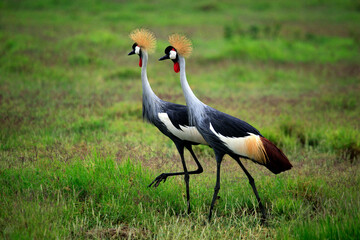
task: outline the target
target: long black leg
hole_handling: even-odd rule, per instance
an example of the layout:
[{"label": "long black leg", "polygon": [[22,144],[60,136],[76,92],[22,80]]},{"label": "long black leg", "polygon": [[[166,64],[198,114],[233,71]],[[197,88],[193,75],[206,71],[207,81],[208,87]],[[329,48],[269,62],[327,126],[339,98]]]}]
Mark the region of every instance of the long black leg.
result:
[{"label": "long black leg", "polygon": [[176,144],[178,150],[181,157],[181,159],[184,171],[184,179],[186,187],[187,204],[188,210],[188,214],[190,214],[191,210],[190,201],[189,184],[189,175],[184,158],[184,145],[182,144]]},{"label": "long black leg", "polygon": [[220,189],[220,170],[222,159],[224,155],[224,154],[215,152],[217,164],[217,169],[216,184],[214,190],[213,198],[211,203],[209,215],[208,219],[210,222],[212,215],[212,211],[217,198],[218,193]]},{"label": "long black leg", "polygon": [[[148,187],[152,187],[151,186],[155,187],[155,188],[159,186],[159,185],[162,181],[165,182],[167,178],[167,177],[172,176],[185,175],[185,169],[184,172],[166,173],[162,173],[151,182]],[[195,174],[199,174],[203,172],[203,169],[200,163],[194,153],[192,149],[191,145],[186,145],[185,147],[188,149],[195,161],[198,167],[198,169],[194,171],[189,171],[188,174],[190,175]],[[181,157],[180,150],[179,152],[179,153]],[[182,149],[184,147],[183,145]]]},{"label": "long black leg", "polygon": [[[175,143],[175,144],[180,155],[182,164],[183,166],[184,172],[170,173],[163,173],[156,178],[149,186],[150,188],[154,183],[154,187],[156,187],[163,181],[165,182],[168,176],[183,175],[184,175],[184,179],[186,187],[187,207],[187,211],[189,215],[191,212],[190,198],[189,181],[189,173],[187,169],[184,157],[184,145],[181,143]],[[198,170],[194,171],[191,172],[191,174],[197,174],[202,172],[203,170],[194,153],[192,150],[191,145],[185,147],[189,150],[198,166]]]},{"label": "long black leg", "polygon": [[235,158],[234,158],[240,166],[245,173],[249,180],[249,182],[252,188],[254,193],[255,193],[259,206],[262,213],[263,219],[262,217],[262,221],[263,223],[266,219],[266,213],[264,208],[261,202],[261,200],[258,194],[257,188],[256,188],[254,179],[253,178],[250,174],[246,169],[240,160],[241,159]]},{"label": "long black leg", "polygon": [[185,146],[191,154],[193,158],[197,165],[198,169],[194,171],[189,172],[189,174],[199,174],[203,172],[203,169],[195,154],[192,149],[192,146],[191,145],[187,145]]}]

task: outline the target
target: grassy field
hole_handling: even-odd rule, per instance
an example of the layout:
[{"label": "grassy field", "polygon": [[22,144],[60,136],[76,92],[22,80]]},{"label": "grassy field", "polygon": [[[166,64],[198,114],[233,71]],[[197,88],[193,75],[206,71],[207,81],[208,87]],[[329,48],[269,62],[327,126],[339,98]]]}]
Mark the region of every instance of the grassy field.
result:
[{"label": "grassy field", "polygon": [[[355,0],[257,1],[171,1],[61,0],[0,0],[0,238],[9,239],[92,239],[117,237],[136,239],[360,239],[360,234],[360,19],[360,2]],[[245,175],[234,161],[226,157],[223,163],[221,188],[212,223],[206,221],[215,182],[215,160],[212,150],[204,146],[194,147],[205,173],[190,178],[192,214],[186,215],[185,185],[182,177],[170,178],[156,189],[146,187],[159,173],[182,170],[175,146],[154,127],[142,121],[140,70],[137,57],[127,57],[133,43],[128,37],[130,31],[139,27],[145,27],[155,32],[159,42],[156,51],[150,55],[148,75],[154,91],[165,100],[185,104],[178,75],[173,72],[171,63],[157,61],[168,44],[166,40],[169,34],[177,32],[186,34],[193,42],[194,53],[187,61],[188,80],[196,95],[208,105],[247,121],[260,130],[262,134],[282,148],[294,166],[292,170],[275,176],[261,166],[243,161],[254,178],[269,218],[265,225],[260,224],[260,212],[254,195]],[[187,164],[191,170],[197,167],[186,152]]]}]

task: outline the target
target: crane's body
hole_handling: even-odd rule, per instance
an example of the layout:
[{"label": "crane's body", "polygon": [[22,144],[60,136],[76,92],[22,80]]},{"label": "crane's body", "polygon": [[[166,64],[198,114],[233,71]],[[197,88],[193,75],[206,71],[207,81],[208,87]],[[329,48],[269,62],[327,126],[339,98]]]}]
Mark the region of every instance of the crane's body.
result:
[{"label": "crane's body", "polygon": [[143,119],[157,127],[160,131],[174,142],[178,143],[179,142],[185,145],[207,144],[200,133],[199,133],[194,125],[189,124],[188,115],[188,111],[186,106],[165,101],[159,98],[153,91],[148,80],[147,73],[147,69],[148,55],[146,51],[142,51],[142,65],[141,70],[142,88],[143,92],[142,97],[143,115]]},{"label": "crane's body", "polygon": [[166,55],[159,60],[170,59],[174,62],[174,69],[180,70],[180,81],[188,109],[189,119],[189,123],[195,126],[199,132],[215,153],[217,165],[217,178],[209,214],[209,221],[211,218],[213,209],[220,187],[220,167],[224,155],[227,154],[236,160],[247,176],[259,203],[263,216],[264,221],[266,217],[266,214],[257,191],[254,180],[242,164],[239,158],[245,158],[253,161],[266,167],[275,174],[288,170],[292,167],[286,156],[272,143],[261,135],[258,130],[246,122],[217,110],[208,106],[199,100],[192,91],[186,79],[185,66],[185,59],[182,53],[187,54],[191,49],[191,43],[184,37],[176,34],[169,37],[169,40],[172,45],[165,49]]},{"label": "crane's body", "polygon": [[201,102],[193,93],[187,81],[185,71],[185,59],[179,55],[180,75],[180,79],[188,107],[190,124],[195,126],[208,144],[217,152],[224,155],[228,154],[234,158],[245,158],[257,163],[263,165],[276,174],[287,170],[292,167],[284,154],[272,143],[264,137],[261,134],[257,129],[246,122],[237,118],[217,110]]},{"label": "crane's body", "polygon": [[[155,47],[155,39],[153,34],[146,30],[140,29],[141,30],[136,30],[129,36],[134,40],[133,49],[134,50],[127,55],[139,54],[139,66],[141,67],[142,95],[143,119],[157,127],[163,134],[171,139],[175,144],[180,155],[184,171],[185,172],[166,173],[162,173],[149,184],[149,187],[153,186],[156,188],[162,181],[166,181],[167,177],[171,176],[184,175],[184,178],[186,186],[187,202],[188,208],[187,210],[189,214],[191,210],[190,204],[189,181],[189,175],[202,173],[203,169],[192,149],[192,145],[207,144],[203,137],[197,130],[195,126],[189,124],[188,111],[186,106],[165,101],[159,98],[153,91],[148,80],[147,73],[148,54],[147,49]],[[186,165],[184,157],[184,148],[188,149],[197,165],[198,169],[194,171],[188,171]]]}]

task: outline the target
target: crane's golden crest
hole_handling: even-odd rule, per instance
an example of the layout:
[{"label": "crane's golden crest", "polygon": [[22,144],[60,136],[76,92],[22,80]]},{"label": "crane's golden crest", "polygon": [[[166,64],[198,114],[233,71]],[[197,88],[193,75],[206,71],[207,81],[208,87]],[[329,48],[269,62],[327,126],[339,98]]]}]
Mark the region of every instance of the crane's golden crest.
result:
[{"label": "crane's golden crest", "polygon": [[169,36],[169,43],[176,49],[179,54],[185,57],[187,57],[191,55],[192,49],[192,45],[191,41],[184,36],[182,35],[176,34],[172,34],[174,35]]},{"label": "crane's golden crest", "polygon": [[146,29],[137,29],[133,31],[132,31],[129,36],[134,42],[138,44],[138,46],[149,52],[153,52],[154,49],[156,45],[156,39],[153,33]]}]

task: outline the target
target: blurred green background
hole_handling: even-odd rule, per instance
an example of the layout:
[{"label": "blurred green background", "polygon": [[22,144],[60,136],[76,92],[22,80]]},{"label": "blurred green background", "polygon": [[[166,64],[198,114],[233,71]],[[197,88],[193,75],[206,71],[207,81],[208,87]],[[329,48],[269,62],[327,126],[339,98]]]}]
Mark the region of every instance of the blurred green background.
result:
[{"label": "blurred green background", "polygon": [[[198,239],[268,238],[311,239],[359,239],[359,197],[360,120],[360,2],[355,0],[257,1],[191,1],[41,0],[0,0],[0,202],[0,233],[3,238],[108,238],[113,237],[173,239],[177,238]],[[205,173],[190,178],[193,212],[190,216],[185,215],[184,183],[182,177],[171,179],[157,189],[147,189],[147,185],[161,172],[179,171],[182,167],[174,144],[154,127],[142,121],[140,70],[137,57],[127,55],[133,43],[128,36],[131,31],[141,26],[153,31],[158,39],[157,49],[149,57],[148,76],[154,92],[164,100],[185,104],[177,74],[173,72],[171,63],[157,61],[168,44],[167,37],[173,33],[183,33],[192,40],[194,52],[187,62],[187,78],[196,95],[206,104],[251,123],[265,136],[282,148],[295,168],[276,177],[261,166],[245,161],[246,166],[253,175],[268,212],[269,220],[266,226],[260,224],[256,200],[244,174],[229,157],[224,161],[222,186],[213,223],[204,225],[215,182],[215,162],[212,150],[204,146],[195,147],[195,152],[203,164]],[[189,169],[196,166],[187,154]]]}]

